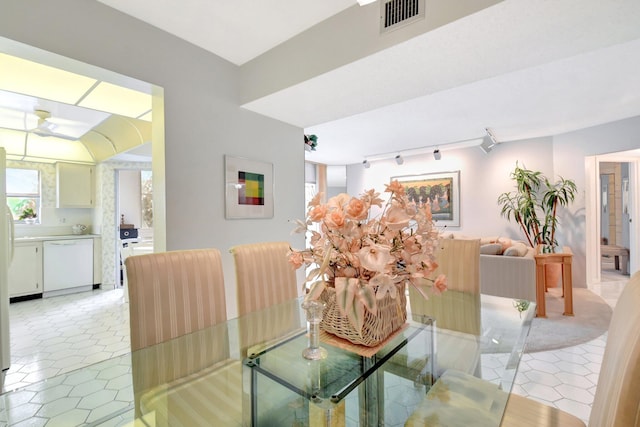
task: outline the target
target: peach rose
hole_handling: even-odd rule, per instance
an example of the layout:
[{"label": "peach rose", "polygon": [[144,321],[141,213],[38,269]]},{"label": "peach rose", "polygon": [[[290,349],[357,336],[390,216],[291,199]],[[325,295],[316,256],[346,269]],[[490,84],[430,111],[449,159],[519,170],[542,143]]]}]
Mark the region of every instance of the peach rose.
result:
[{"label": "peach rose", "polygon": [[355,198],[351,198],[346,208],[347,217],[352,218],[358,220],[362,220],[367,218],[368,214],[368,210],[366,204],[362,200]]},{"label": "peach rose", "polygon": [[291,252],[289,255],[288,259],[289,263],[293,266],[294,269],[297,269],[301,267],[304,263],[304,256],[299,252]]},{"label": "peach rose", "polygon": [[313,208],[309,211],[308,216],[309,220],[313,221],[314,222],[318,222],[324,219],[328,210],[326,205],[318,205]]},{"label": "peach rose", "polygon": [[404,195],[405,193],[405,189],[403,185],[399,182],[395,180],[388,185],[385,184],[386,187],[385,192],[389,192],[400,195]]},{"label": "peach rose", "polygon": [[345,216],[344,212],[341,208],[337,208],[332,210],[325,216],[325,220],[328,226],[333,228],[334,227],[338,228],[343,226],[345,222]]},{"label": "peach rose", "polygon": [[434,294],[440,294],[445,291],[447,290],[447,280],[445,275],[444,274],[440,274],[435,280],[433,286],[433,290]]}]

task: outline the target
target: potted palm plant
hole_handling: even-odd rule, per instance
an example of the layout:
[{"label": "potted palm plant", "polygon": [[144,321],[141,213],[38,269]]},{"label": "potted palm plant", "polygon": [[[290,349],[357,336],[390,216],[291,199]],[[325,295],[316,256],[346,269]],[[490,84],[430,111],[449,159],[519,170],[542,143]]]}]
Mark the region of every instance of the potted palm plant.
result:
[{"label": "potted palm plant", "polygon": [[[556,231],[558,224],[557,212],[558,206],[565,206],[574,201],[577,189],[574,181],[561,177],[553,183],[539,171],[533,171],[520,166],[516,162],[516,167],[510,175],[516,186],[516,190],[501,194],[498,198],[498,203],[501,207],[501,215],[509,220],[514,219],[519,226],[530,246],[543,245],[547,251],[552,251],[557,246]],[[559,278],[560,271],[548,271],[561,266],[552,264],[547,266],[547,274],[557,277],[548,277],[547,283],[556,284]]]}]

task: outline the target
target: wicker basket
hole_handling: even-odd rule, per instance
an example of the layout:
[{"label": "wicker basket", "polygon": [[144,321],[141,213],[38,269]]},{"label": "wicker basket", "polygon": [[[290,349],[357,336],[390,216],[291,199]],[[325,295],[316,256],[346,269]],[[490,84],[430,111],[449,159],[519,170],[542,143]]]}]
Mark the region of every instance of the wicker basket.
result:
[{"label": "wicker basket", "polygon": [[398,293],[395,299],[387,295],[382,299],[377,301],[378,306],[376,316],[373,315],[366,309],[363,328],[360,335],[353,327],[346,316],[342,315],[336,303],[336,293],[334,288],[327,287],[318,298],[326,304],[320,327],[325,331],[356,344],[372,347],[378,345],[404,324],[407,317],[406,300],[404,286],[398,289]]}]

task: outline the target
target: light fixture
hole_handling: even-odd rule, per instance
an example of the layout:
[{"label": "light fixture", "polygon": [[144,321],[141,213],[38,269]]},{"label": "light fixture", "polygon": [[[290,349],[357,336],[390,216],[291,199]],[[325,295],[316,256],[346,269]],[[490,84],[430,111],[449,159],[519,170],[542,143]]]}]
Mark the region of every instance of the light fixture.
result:
[{"label": "light fixture", "polygon": [[434,158],[436,160],[440,160],[442,156],[442,155],[439,149],[435,149],[433,152]]},{"label": "light fixture", "polygon": [[403,157],[399,154],[395,156],[395,160],[398,165],[402,165],[404,162],[404,161]]},{"label": "light fixture", "polygon": [[365,159],[362,163],[364,168],[370,168],[371,164]]},{"label": "light fixture", "polygon": [[377,0],[357,0],[359,5],[362,6],[375,2]]},{"label": "light fixture", "polygon": [[483,138],[481,143],[479,146],[482,151],[486,154],[487,154],[492,150],[494,146],[498,144],[497,139],[496,141],[495,137],[489,128],[485,128],[486,134]]}]

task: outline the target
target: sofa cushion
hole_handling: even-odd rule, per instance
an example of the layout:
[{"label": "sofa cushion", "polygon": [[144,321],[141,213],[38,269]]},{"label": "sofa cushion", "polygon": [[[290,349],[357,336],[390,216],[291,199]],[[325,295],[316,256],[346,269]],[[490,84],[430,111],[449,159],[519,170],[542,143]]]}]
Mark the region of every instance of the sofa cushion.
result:
[{"label": "sofa cushion", "polygon": [[516,243],[506,249],[503,253],[504,256],[513,256],[522,257],[526,255],[528,251],[528,249],[526,245],[522,243]]},{"label": "sofa cushion", "polygon": [[480,246],[480,254],[489,255],[498,255],[502,254],[503,249],[501,244],[497,243],[493,243],[489,244],[484,244]]},{"label": "sofa cushion", "polygon": [[499,236],[492,236],[488,237],[481,237],[480,240],[480,244],[482,245],[496,243],[498,242]]}]

